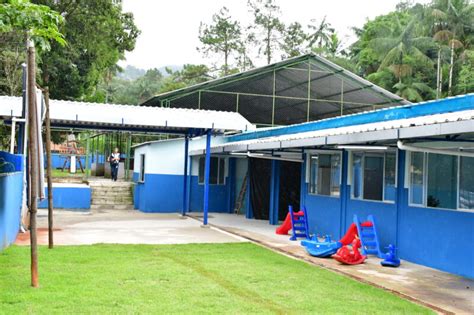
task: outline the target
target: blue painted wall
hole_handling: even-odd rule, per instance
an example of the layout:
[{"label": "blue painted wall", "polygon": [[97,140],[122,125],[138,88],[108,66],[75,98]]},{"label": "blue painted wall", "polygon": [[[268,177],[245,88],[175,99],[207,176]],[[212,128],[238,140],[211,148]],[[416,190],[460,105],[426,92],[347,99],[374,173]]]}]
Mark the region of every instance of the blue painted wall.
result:
[{"label": "blue painted wall", "polygon": [[18,233],[20,225],[21,207],[23,184],[23,172],[16,172],[14,173],[0,174],[0,250],[14,242]]},{"label": "blue painted wall", "polygon": [[[60,209],[90,209],[91,201],[91,188],[87,186],[88,187],[80,187],[76,186],[66,187],[61,186],[56,188],[53,182],[53,207]],[[47,198],[38,203],[38,208],[48,208]],[[47,192],[49,188],[47,186],[45,196],[47,196]]]},{"label": "blue painted wall", "polygon": [[17,235],[20,227],[23,185],[23,159],[22,155],[15,155],[0,150],[0,161],[10,163],[1,170],[5,172],[0,174],[0,250],[6,247],[15,241]]},{"label": "blue painted wall", "polygon": [[[152,174],[145,174],[145,183],[137,183],[138,173],[134,173],[134,180],[136,183],[134,193],[134,204],[135,208],[143,212],[173,213],[182,211],[183,204],[182,200],[183,196],[183,185],[184,177],[180,175]],[[227,212],[229,205],[228,198],[230,197],[227,177],[226,180],[226,185],[210,185],[210,196],[209,211],[214,212]],[[190,176],[190,187],[189,196],[190,211],[202,212],[203,204],[203,194],[204,186],[198,184],[198,176]]]},{"label": "blue painted wall", "polygon": [[[397,190],[399,195],[396,199],[398,203],[390,203],[374,201],[353,200],[348,193],[345,199],[308,194],[308,183],[302,183],[302,203],[307,207],[310,231],[321,235],[329,234],[336,238],[340,238],[352,222],[354,213],[358,215],[362,221],[368,214],[373,214],[376,220],[381,246],[385,247],[389,244],[397,244],[399,257],[406,260],[470,278],[474,278],[474,212],[438,209],[419,207],[412,207],[408,205],[408,190],[401,186]],[[399,186],[404,184],[404,152],[399,152],[398,180]],[[346,184],[346,190],[350,192],[350,186]],[[343,183],[348,182],[344,178]],[[344,200],[346,205],[344,210]]]}]

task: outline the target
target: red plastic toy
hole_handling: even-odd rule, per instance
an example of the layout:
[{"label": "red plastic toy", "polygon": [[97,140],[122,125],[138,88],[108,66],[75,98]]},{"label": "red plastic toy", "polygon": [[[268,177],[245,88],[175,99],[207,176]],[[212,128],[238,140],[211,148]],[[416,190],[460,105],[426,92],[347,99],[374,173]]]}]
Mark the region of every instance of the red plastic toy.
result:
[{"label": "red plastic toy", "polygon": [[360,254],[359,249],[361,246],[361,242],[357,235],[355,237],[352,243],[352,251],[347,245],[340,248],[335,255],[331,256],[335,259],[340,262],[344,264],[353,265],[360,264],[364,262],[367,256],[364,256]]},{"label": "red plastic toy", "polygon": [[[290,214],[289,211],[284,221],[281,226],[279,226],[276,230],[276,234],[283,235],[288,235],[289,229],[290,231],[292,227]],[[300,216],[304,215],[303,214],[303,211],[298,211],[300,212],[296,212],[295,215]]]},{"label": "red plastic toy", "polygon": [[[357,227],[355,223],[352,223],[344,236],[340,240],[339,242],[343,245],[348,245],[352,243],[358,234]],[[363,227],[372,227],[372,222],[368,221],[364,221],[366,222],[362,222],[361,225]]]}]

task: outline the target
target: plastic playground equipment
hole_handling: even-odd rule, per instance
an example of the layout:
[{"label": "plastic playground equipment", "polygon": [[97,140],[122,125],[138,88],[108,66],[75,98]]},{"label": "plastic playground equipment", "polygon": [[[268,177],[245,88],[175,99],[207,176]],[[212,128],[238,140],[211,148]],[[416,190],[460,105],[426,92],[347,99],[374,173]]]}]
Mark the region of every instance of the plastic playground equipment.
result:
[{"label": "plastic playground equipment", "polygon": [[[308,253],[313,256],[322,258],[325,257],[329,257],[337,253],[337,260],[346,264],[353,264],[362,263],[368,254],[373,254],[381,257],[382,255],[379,248],[379,243],[375,225],[374,217],[371,214],[366,221],[362,222],[359,221],[357,216],[354,216],[354,223],[352,223],[344,236],[338,241],[332,241],[330,236],[326,235],[325,240],[320,242],[316,235],[313,235],[311,239],[301,241],[301,245],[304,246]],[[347,245],[352,245],[352,250]],[[362,254],[359,251],[361,248]]]},{"label": "plastic playground equipment", "polygon": [[338,261],[344,264],[354,265],[363,263],[367,257],[366,255],[361,255],[360,251],[359,250],[361,247],[361,241],[356,235],[355,238],[352,243],[352,247],[350,249],[348,246],[344,246],[339,249],[336,254],[335,253],[332,257]]},{"label": "plastic playground equipment", "polygon": [[298,238],[304,238],[309,239],[309,233],[306,210],[304,206],[300,211],[296,212],[293,211],[293,208],[290,204],[289,211],[284,221],[281,226],[276,229],[276,234],[284,235],[288,234],[289,230],[292,230],[292,235],[289,240],[295,241]]},{"label": "plastic playground equipment", "polygon": [[381,265],[385,267],[396,267],[400,266],[400,258],[399,260],[396,256],[396,249],[394,245],[391,244],[387,247],[389,251],[385,254],[385,258],[382,262],[381,260]]}]

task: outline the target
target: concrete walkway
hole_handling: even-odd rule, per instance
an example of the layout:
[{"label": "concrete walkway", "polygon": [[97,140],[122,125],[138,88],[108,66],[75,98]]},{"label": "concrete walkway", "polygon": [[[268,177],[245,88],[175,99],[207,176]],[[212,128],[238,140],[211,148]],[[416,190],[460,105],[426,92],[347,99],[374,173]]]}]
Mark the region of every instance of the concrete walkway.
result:
[{"label": "concrete walkway", "polygon": [[[289,236],[275,235],[275,226],[268,225],[268,221],[250,220],[241,215],[223,214],[213,213],[209,220],[210,224],[223,230],[240,236],[253,241],[277,251],[281,252],[333,271],[344,274],[356,279],[390,291],[424,305],[428,306],[441,313],[474,314],[474,281],[430,268],[404,261],[399,268],[386,268],[381,266],[378,258],[369,257],[364,264],[352,266],[343,265],[332,259],[323,259],[310,256],[298,242],[289,241]],[[199,215],[196,219],[200,219]]]},{"label": "concrete walkway", "polygon": [[[178,214],[147,214],[132,210],[128,211],[106,210],[95,211],[90,213],[55,210],[54,221],[54,243],[58,245],[86,245],[102,243],[129,244],[172,244],[241,242],[243,239],[213,228],[202,228],[200,222],[188,217],[181,218]],[[38,241],[40,245],[48,245],[47,224],[47,210],[38,210]],[[29,245],[29,233],[23,233],[17,237],[16,245]]]}]

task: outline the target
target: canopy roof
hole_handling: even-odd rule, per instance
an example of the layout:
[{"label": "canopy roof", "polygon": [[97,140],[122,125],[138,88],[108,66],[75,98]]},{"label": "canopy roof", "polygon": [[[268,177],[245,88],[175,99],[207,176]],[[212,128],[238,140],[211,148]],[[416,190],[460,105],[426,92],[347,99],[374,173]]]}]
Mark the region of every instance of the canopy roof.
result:
[{"label": "canopy roof", "polygon": [[[242,152],[257,150],[278,150],[288,148],[321,147],[345,144],[363,144],[415,138],[436,141],[451,141],[465,147],[468,142],[471,149],[474,144],[474,93],[441,100],[430,101],[412,105],[395,108],[379,110],[342,117],[333,118],[321,121],[243,133],[243,134],[226,137],[227,143],[212,145],[211,153]],[[197,150],[191,153],[195,155],[203,154],[203,150]]]},{"label": "canopy roof", "polygon": [[317,55],[309,54],[275,63],[270,65],[169,92],[156,96],[141,105],[152,106],[232,111],[240,113],[252,123],[263,126],[286,125],[318,120],[325,118],[410,103],[398,96],[381,88],[366,80]]},{"label": "canopy roof", "polygon": [[[51,123],[53,127],[69,127],[91,129],[112,129],[145,131],[152,132],[185,133],[192,129],[212,129],[216,132],[255,130],[255,126],[239,114],[234,112],[168,108],[157,108],[128,105],[121,105],[54,100],[50,100]],[[0,119],[9,119],[22,116],[22,97],[0,96]]]}]

